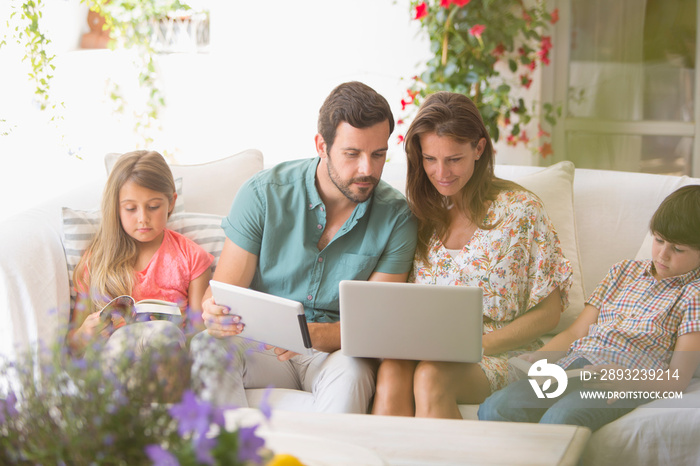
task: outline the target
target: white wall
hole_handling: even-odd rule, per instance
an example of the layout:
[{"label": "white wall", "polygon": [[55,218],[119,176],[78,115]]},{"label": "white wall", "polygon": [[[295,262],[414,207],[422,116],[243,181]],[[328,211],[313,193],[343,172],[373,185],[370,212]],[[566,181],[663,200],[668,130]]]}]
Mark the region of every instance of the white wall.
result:
[{"label": "white wall", "polygon": [[[417,24],[411,20],[407,0],[308,0],[299,3],[280,0],[261,2],[211,0],[211,53],[204,55],[162,55],[160,65],[168,107],[160,121],[163,131],[153,133],[156,140],[153,149],[170,153],[180,163],[199,163],[253,147],[262,150],[269,165],[293,158],[313,156],[317,113],[324,98],[335,85],[348,80],[362,80],[387,97],[399,118],[401,98],[408,84],[401,79],[412,76],[429,51],[426,38],[417,38]],[[0,52],[0,119],[9,120],[0,129],[10,129],[12,134],[0,138],[0,152],[5,160],[0,173],[0,194],[3,200],[2,216],[29,206],[54,193],[65,191],[102,171],[103,153],[133,150],[139,141],[132,135],[129,115],[113,116],[110,101],[105,95],[105,77],[123,81],[130,98],[135,98],[134,75],[128,57],[117,52],[77,50],[81,33],[87,32],[86,7],[77,0],[49,0],[42,25],[53,42],[52,49],[57,55],[55,62],[54,97],[65,105],[58,123],[49,123],[47,114],[38,111],[32,103],[33,86],[27,80],[28,65],[20,63],[23,51],[10,41]],[[403,158],[402,148],[393,141],[390,157]],[[7,2],[2,2],[0,17],[2,24],[11,10]]]},{"label": "white wall", "polygon": [[[409,10],[409,0],[309,0],[291,3],[287,0],[249,1],[199,0],[211,9],[211,51],[207,54],[175,54],[159,56],[160,75],[168,106],[159,119],[162,130],[152,130],[153,149],[168,154],[179,163],[200,163],[251,148],[262,150],[268,166],[289,159],[313,156],[318,109],[329,91],[341,82],[360,79],[388,98],[397,119],[403,116],[400,104],[411,77],[419,72],[421,63],[429,56],[429,45]],[[102,157],[106,152],[124,152],[138,148],[140,140],[134,135],[131,113],[113,114],[111,101],[105,93],[107,78],[120,83],[131,104],[140,101],[136,73],[128,54],[103,50],[78,50],[80,36],[87,31],[87,8],[78,0],[44,0],[47,5],[41,25],[52,40],[51,49],[56,54],[54,79],[51,86],[54,100],[62,104],[57,113],[62,119],[50,123],[51,112],[39,112],[33,104],[33,86],[27,79],[28,63],[21,63],[23,50],[11,41],[0,50],[0,115],[0,133],[9,128],[10,136],[0,136],[0,155],[4,158],[0,178],[0,195],[3,201],[0,219],[54,194],[58,194],[103,173]],[[407,128],[397,127],[390,143],[390,162],[401,163],[404,159],[403,148],[395,138]],[[4,23],[11,10],[8,2],[0,2],[0,25]]]}]

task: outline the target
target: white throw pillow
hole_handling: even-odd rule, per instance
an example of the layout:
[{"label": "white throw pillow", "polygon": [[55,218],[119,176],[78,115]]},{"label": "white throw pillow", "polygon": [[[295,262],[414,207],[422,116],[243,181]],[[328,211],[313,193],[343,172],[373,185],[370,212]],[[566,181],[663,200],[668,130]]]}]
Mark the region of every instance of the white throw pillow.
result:
[{"label": "white throw pillow", "polygon": [[642,244],[635,257],[635,260],[647,260],[652,258],[651,251],[653,241],[653,237],[651,232],[647,232]]},{"label": "white throw pillow", "polygon": [[[73,280],[73,272],[81,257],[88,247],[98,229],[101,217],[100,211],[96,210],[91,211],[75,210],[64,206],[62,210],[63,226],[63,242],[68,272],[71,297],[71,308],[74,306],[75,294]],[[209,214],[181,212],[183,213],[172,214],[168,220],[167,227],[193,240],[206,251],[214,256],[214,261],[212,265],[212,271],[217,264],[225,241],[225,235],[221,226],[222,216]]]},{"label": "white throw pillow", "polygon": [[572,287],[569,292],[569,305],[561,317],[559,324],[551,333],[556,334],[568,327],[582,311],[585,301],[575,220],[573,197],[573,184],[575,169],[574,164],[569,161],[563,161],[533,173],[513,178],[515,182],[534,193],[541,199],[548,214],[557,232],[564,255],[571,263],[573,271],[573,280]]},{"label": "white throw pillow", "polygon": [[[175,178],[182,178],[183,188],[187,195],[187,210],[191,212],[197,212],[221,215],[226,215],[239,188],[254,174],[263,169],[263,155],[259,150],[251,149],[233,155],[209,162],[200,164],[184,165],[171,164],[170,168]],[[121,154],[110,153],[105,156],[105,166],[108,174],[116,160]]]}]

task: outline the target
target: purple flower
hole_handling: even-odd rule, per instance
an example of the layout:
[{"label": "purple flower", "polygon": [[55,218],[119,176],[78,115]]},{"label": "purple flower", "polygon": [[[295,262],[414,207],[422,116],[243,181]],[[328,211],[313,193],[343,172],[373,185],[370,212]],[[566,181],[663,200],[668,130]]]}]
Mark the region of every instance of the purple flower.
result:
[{"label": "purple flower", "polygon": [[7,396],[5,400],[0,400],[0,424],[4,424],[7,417],[11,418],[15,417],[18,413],[16,406],[17,399],[14,392],[10,391]]},{"label": "purple flower", "polygon": [[185,434],[194,432],[202,436],[209,430],[210,423],[209,414],[211,407],[206,403],[200,403],[192,391],[188,390],[183,393],[181,402],[172,406],[169,411],[172,416],[179,421],[178,426],[178,430],[179,434],[184,436]]},{"label": "purple flower", "polygon": [[255,425],[251,427],[240,427],[238,430],[239,444],[237,453],[239,461],[244,462],[251,461],[257,464],[262,460],[258,450],[264,446],[265,442],[261,437],[257,436],[255,432],[258,426]]},{"label": "purple flower", "polygon": [[215,438],[209,438],[205,436],[202,436],[195,440],[194,441],[194,447],[197,460],[201,463],[211,465],[215,465],[215,461],[211,453],[212,449],[216,446],[218,440]]},{"label": "purple flower", "polygon": [[272,386],[268,386],[264,392],[261,400],[259,406],[259,408],[263,415],[269,420],[272,414],[272,408],[269,402],[269,397],[271,393]]},{"label": "purple flower", "polygon": [[158,445],[153,444],[145,447],[145,452],[149,459],[153,462],[154,466],[179,466],[179,462],[175,456]]},{"label": "purple flower", "polygon": [[181,402],[172,406],[169,411],[172,416],[179,422],[178,427],[178,432],[183,436],[188,433],[195,433],[197,437],[203,437],[208,431],[212,423],[223,426],[225,422],[222,410],[205,401],[200,401],[191,390],[187,390],[183,394]]}]

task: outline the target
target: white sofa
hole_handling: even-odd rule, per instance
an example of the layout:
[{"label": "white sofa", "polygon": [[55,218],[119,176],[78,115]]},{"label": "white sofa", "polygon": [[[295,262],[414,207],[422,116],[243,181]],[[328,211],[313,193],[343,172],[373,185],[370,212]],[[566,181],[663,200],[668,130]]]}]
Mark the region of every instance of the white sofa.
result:
[{"label": "white sofa", "polygon": [[[622,259],[649,256],[645,244],[649,218],[663,198],[679,186],[686,184],[700,184],[700,179],[573,168],[572,164],[566,162],[547,167],[497,166],[497,175],[518,181],[541,197],[560,235],[564,251],[575,267],[575,283],[570,295],[571,304],[557,330],[567,326],[582,308],[584,296],[590,293],[612,264]],[[62,340],[70,309],[70,291],[68,265],[86,244],[85,234],[93,228],[100,197],[104,179],[99,179],[64,196],[23,212],[0,224],[0,357],[15,358],[19,351]],[[684,407],[663,408],[663,401],[653,402],[602,428],[591,437],[583,457],[584,464],[688,464],[700,462],[700,443],[696,439],[700,426],[700,379],[694,379],[684,398]],[[218,256],[224,237],[217,225],[243,181],[264,166],[260,151],[249,150],[205,165],[173,166],[174,177],[181,179],[180,213],[174,215],[175,227],[194,238]],[[310,410],[310,394],[293,390],[274,389],[269,400],[276,409]],[[403,190],[405,169],[400,163],[388,162],[383,178]],[[476,405],[459,407],[466,419],[476,419]],[[249,401],[253,407],[259,402],[263,390],[248,390]]]}]

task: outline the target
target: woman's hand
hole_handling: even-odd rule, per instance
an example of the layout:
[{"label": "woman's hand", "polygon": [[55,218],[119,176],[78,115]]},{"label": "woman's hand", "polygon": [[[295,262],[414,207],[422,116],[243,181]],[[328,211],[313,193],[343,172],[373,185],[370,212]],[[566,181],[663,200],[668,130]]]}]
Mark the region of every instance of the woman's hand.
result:
[{"label": "woman's hand", "polygon": [[529,353],[523,353],[519,355],[518,354],[518,358],[522,359],[531,363],[534,363],[539,360],[543,358],[543,356],[537,352],[533,352]]},{"label": "woman's hand", "polygon": [[245,325],[241,321],[240,316],[236,315],[229,315],[230,309],[226,307],[217,305],[212,296],[202,302],[202,318],[209,334],[220,339],[225,338],[239,334],[243,331]]}]

